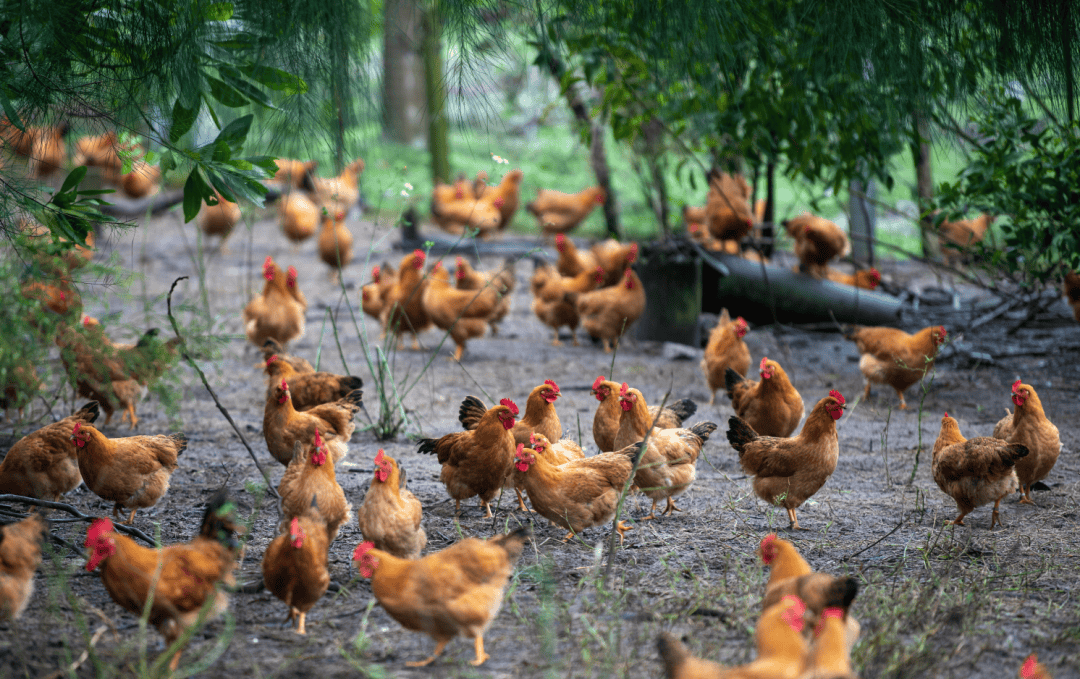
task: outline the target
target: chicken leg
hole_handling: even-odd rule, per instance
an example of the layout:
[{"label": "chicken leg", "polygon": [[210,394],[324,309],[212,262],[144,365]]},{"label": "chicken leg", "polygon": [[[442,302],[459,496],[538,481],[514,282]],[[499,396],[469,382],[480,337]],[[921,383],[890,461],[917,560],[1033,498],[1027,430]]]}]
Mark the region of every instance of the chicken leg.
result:
[{"label": "chicken leg", "polygon": [[515,489],[516,494],[519,501],[519,507],[521,511],[528,512],[535,512],[526,506],[524,502],[523,496],[520,489],[516,488]]},{"label": "chicken leg", "polygon": [[665,510],[661,515],[664,516],[671,514],[674,512],[682,512],[683,510],[677,507],[671,497],[667,497],[667,506]]},{"label": "chicken leg", "polygon": [[1030,484],[1021,485],[1020,491],[1022,496],[1018,504],[1029,504],[1033,505],[1037,504],[1033,502],[1030,497]]},{"label": "chicken leg", "polygon": [[448,638],[442,638],[437,640],[436,647],[432,655],[423,661],[411,661],[404,663],[408,667],[423,667],[432,663],[443,651],[450,640],[449,636]]},{"label": "chicken leg", "polygon": [[791,508],[788,508],[787,511],[788,516],[791,523],[790,528],[793,530],[802,530],[799,525],[798,522],[795,509]]},{"label": "chicken leg", "polygon": [[652,502],[652,507],[650,511],[650,514],[642,518],[641,521],[650,520],[657,518],[655,515],[655,509],[657,501],[654,499]]},{"label": "chicken leg", "polygon": [[992,513],[992,520],[990,528],[993,529],[997,525],[1004,527],[1000,519],[999,510],[999,506],[1001,501],[1005,496],[1004,494],[996,500]]},{"label": "chicken leg", "polygon": [[633,526],[627,526],[624,521],[619,521],[614,529],[618,532],[619,536],[620,548],[623,544],[624,536],[625,532],[629,530],[633,530]]},{"label": "chicken leg", "polygon": [[477,634],[475,641],[475,648],[476,658],[469,663],[475,666],[482,665],[490,656],[484,651],[484,647],[482,634]]},{"label": "chicken leg", "polygon": [[306,613],[302,612],[298,612],[298,620],[297,633],[301,635],[306,635],[306,629],[305,625],[306,617]]}]

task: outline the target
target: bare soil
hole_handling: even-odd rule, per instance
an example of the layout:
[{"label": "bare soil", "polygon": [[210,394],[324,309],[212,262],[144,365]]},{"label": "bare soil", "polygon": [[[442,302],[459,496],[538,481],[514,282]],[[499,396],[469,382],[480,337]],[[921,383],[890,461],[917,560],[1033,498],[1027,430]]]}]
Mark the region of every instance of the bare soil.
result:
[{"label": "bare soil", "polygon": [[[755,364],[764,354],[779,360],[809,405],[838,388],[852,406],[838,424],[842,452],[833,478],[798,512],[803,531],[789,532],[785,513],[757,500],[724,435],[731,407],[722,393],[713,407],[696,359],[669,360],[658,342],[625,341],[614,361],[585,338],[581,346],[552,347],[550,333],[530,312],[528,260],[518,264],[514,306],[499,335],[470,342],[461,366],[449,359],[453,345],[433,330],[422,337],[424,351],[391,351],[389,364],[398,385],[417,383],[403,400],[411,421],[405,434],[384,442],[359,429],[337,477],[354,507],[363,500],[378,447],[400,460],[423,507],[430,552],[468,536],[487,537],[525,522],[533,523],[535,539],[519,563],[504,606],[484,639],[491,658],[482,668],[471,668],[472,645],[457,639],[430,669],[408,670],[403,663],[427,657],[434,642],[404,630],[377,605],[349,561],[360,535],[355,523],[344,526],[329,555],[336,592],[329,593],[309,614],[305,638],[284,627],[285,605],[266,592],[233,594],[229,615],[200,630],[184,656],[186,668],[226,640],[227,648],[199,677],[383,676],[661,677],[654,640],[663,629],[685,636],[696,653],[724,663],[742,663],[754,657],[753,634],[765,572],[754,553],[761,538],[772,530],[795,542],[814,568],[858,577],[863,588],[852,610],[864,625],[855,665],[862,676],[1013,677],[1026,655],[1035,651],[1058,678],[1080,676],[1080,527],[1078,523],[1080,368],[1076,329],[1063,302],[1031,327],[1006,335],[1010,319],[1002,318],[960,338],[939,362],[926,391],[908,390],[909,410],[899,412],[892,390],[878,389],[864,402],[855,348],[836,332],[756,327],[746,338]],[[698,463],[698,482],[678,501],[682,513],[642,522],[649,503],[632,497],[626,506],[634,528],[613,558],[609,581],[602,586],[608,528],[589,529],[578,542],[562,544],[563,530],[516,510],[505,495],[492,521],[470,500],[456,520],[434,457],[417,454],[412,438],[456,431],[458,405],[466,395],[523,402],[531,387],[553,378],[564,391],[557,405],[565,433],[595,452],[590,429],[596,404],[588,388],[600,374],[638,386],[651,402],[689,397],[700,405],[691,423],[707,419],[720,425]],[[256,352],[243,339],[240,310],[261,286],[260,265],[267,255],[296,266],[309,303],[306,335],[290,349],[327,369],[363,376],[366,407],[373,418],[380,408],[369,366],[377,344],[378,324],[361,318],[366,345],[359,340],[344,300],[309,241],[294,253],[268,217],[236,231],[225,252],[200,255],[195,228],[172,213],[106,240],[97,261],[113,258],[137,277],[131,287],[86,286],[86,312],[100,317],[119,341],[156,325],[169,337],[164,297],[175,277],[191,276],[175,293],[179,321],[191,330],[211,319],[209,331],[224,338],[217,355],[197,358],[218,396],[277,483],[284,469],[268,455],[261,430],[265,390]],[[40,677],[71,673],[77,677],[133,675],[139,662],[139,620],[113,603],[96,575],[84,572],[84,555],[60,548],[40,569],[32,602],[19,623],[0,623],[0,677]],[[1004,527],[991,530],[989,507],[976,509],[964,527],[943,526],[956,509],[930,478],[930,452],[944,410],[957,417],[965,436],[987,435],[1009,406],[1010,385],[1018,376],[1036,387],[1049,416],[1060,428],[1065,449],[1033,506],[1003,502]],[[138,512],[136,526],[168,543],[188,540],[197,529],[204,500],[225,484],[253,525],[238,579],[254,583],[277,520],[274,502],[254,485],[263,481],[246,451],[192,370],[182,365],[174,377],[179,425],[191,441],[167,495],[154,509]],[[917,292],[922,303],[903,317],[908,330],[943,321],[955,338],[978,312],[981,294],[909,263],[879,264],[892,287]],[[390,228],[352,220],[359,257],[344,273],[349,300],[359,317],[359,285],[368,280],[371,264],[399,260]],[[140,434],[175,431],[162,401],[153,396],[140,404]],[[112,507],[82,488],[65,499],[88,515],[107,515]],[[55,523],[53,534],[81,547],[86,523]],[[145,638],[151,659],[165,649],[152,629]],[[51,413],[61,418],[73,402],[64,394]],[[335,312],[343,362],[327,314]],[[128,435],[127,426],[114,421],[107,434]],[[203,266],[206,285],[205,308],[198,278]],[[487,269],[502,263],[493,257],[479,263]]]}]

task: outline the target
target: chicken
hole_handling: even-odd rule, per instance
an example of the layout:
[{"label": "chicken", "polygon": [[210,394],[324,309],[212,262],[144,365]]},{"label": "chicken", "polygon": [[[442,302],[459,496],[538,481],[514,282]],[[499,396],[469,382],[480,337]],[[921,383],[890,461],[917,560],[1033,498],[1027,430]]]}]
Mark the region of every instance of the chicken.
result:
[{"label": "chicken", "polygon": [[291,192],[282,195],[277,204],[281,228],[287,239],[297,246],[314,235],[320,222],[319,215],[319,210],[315,203],[302,192]]},{"label": "chicken", "polygon": [[825,276],[828,280],[850,286],[868,290],[875,290],[880,283],[881,279],[881,274],[876,268],[872,267],[868,269],[857,270],[854,274],[845,274],[828,267],[826,267]]},{"label": "chicken", "polygon": [[714,662],[694,657],[684,643],[668,632],[662,632],[657,639],[657,646],[667,679],[720,679],[728,668]]},{"label": "chicken", "polygon": [[[646,449],[634,478],[634,483],[640,491],[652,500],[651,512],[641,520],[654,520],[656,503],[665,498],[667,503],[663,516],[679,510],[673,499],[685,492],[696,479],[696,463],[702,447],[716,428],[713,422],[701,422],[690,428],[653,429],[649,435]],[[629,387],[618,399],[623,412],[620,427],[620,433],[627,431],[648,431],[648,412],[641,392]],[[640,442],[642,437],[624,435],[624,439],[636,439],[625,444],[630,445]],[[619,449],[620,437],[616,436],[616,449]]]},{"label": "chicken", "polygon": [[1067,271],[1063,280],[1063,293],[1071,308],[1075,319],[1080,323],[1080,274],[1073,271]]},{"label": "chicken", "polygon": [[171,474],[178,468],[178,456],[187,448],[187,439],[183,433],[166,435],[107,438],[92,425],[75,421],[70,439],[76,449],[80,474],[88,488],[103,499],[114,503],[113,515],[116,519],[121,508],[132,509],[126,524],[132,524],[137,509],[152,507],[162,498],[168,489]]},{"label": "chicken", "polygon": [[499,611],[512,570],[531,534],[527,525],[508,533],[485,540],[467,538],[441,551],[416,560],[401,559],[373,547],[371,542],[362,542],[352,555],[362,576],[371,578],[372,592],[387,613],[408,630],[426,633],[435,640],[436,646],[432,655],[424,661],[406,663],[411,667],[425,666],[433,662],[456,635],[474,638],[476,658],[470,663],[478,667],[490,657],[484,650],[483,635]]},{"label": "chicken", "polygon": [[799,270],[819,278],[825,278],[828,263],[833,259],[847,254],[851,250],[846,234],[835,223],[818,216],[805,212],[795,218],[781,222],[787,232],[794,240],[794,252],[799,261]]},{"label": "chicken", "polygon": [[898,329],[883,327],[866,327],[856,326],[844,336],[853,341],[861,355],[859,366],[865,380],[864,400],[869,399],[871,383],[887,384],[895,390],[900,399],[899,409],[907,409],[904,392],[932,371],[935,358],[948,336],[944,326],[929,326],[912,335]]},{"label": "chicken", "polygon": [[67,123],[57,126],[27,126],[24,132],[12,127],[4,134],[6,142],[12,146],[15,153],[28,158],[27,167],[30,178],[39,179],[51,175],[62,167],[67,157],[65,137],[69,130]]},{"label": "chicken", "polygon": [[306,614],[325,593],[329,587],[330,577],[327,564],[329,543],[326,537],[326,528],[318,510],[318,505],[313,499],[307,511],[302,516],[290,518],[287,526],[266,548],[261,567],[264,586],[273,594],[284,602],[289,609],[288,620],[297,619],[297,634],[306,635]]},{"label": "chicken", "polygon": [[[600,403],[595,411],[592,429],[594,440],[600,451],[609,452],[615,449],[615,438],[619,431],[623,411],[618,397],[621,390],[621,384],[605,380],[603,376],[599,376],[592,385],[591,392]],[[661,409],[659,405],[648,406],[648,419],[657,429],[680,428],[686,419],[695,413],[697,409],[696,403],[689,399],[681,399]]]},{"label": "chicken", "polygon": [[1012,400],[1015,406],[1014,412],[1009,413],[996,424],[992,436],[1010,443],[1023,444],[1028,450],[1028,455],[1016,461],[1015,470],[1023,497],[1020,502],[1026,504],[1034,504],[1030,495],[1032,484],[1045,478],[1053,468],[1059,456],[1062,446],[1058,428],[1046,417],[1040,400],[1034,388],[1018,379],[1012,386]]},{"label": "chicken", "polygon": [[1019,485],[1015,467],[1017,462],[1029,454],[1027,447],[1018,443],[1009,443],[993,437],[977,437],[969,440],[962,436],[957,421],[946,413],[942,419],[941,429],[933,447],[932,475],[939,488],[956,501],[959,513],[958,518],[946,524],[964,525],[963,518],[977,507],[994,502],[990,529],[1001,523],[998,509],[1001,501],[1005,496],[1018,489]]},{"label": "chicken", "polygon": [[492,335],[497,334],[497,325],[509,312],[511,307],[512,293],[516,285],[516,277],[514,273],[514,260],[509,258],[501,269],[484,273],[477,272],[465,259],[459,256],[455,263],[455,286],[460,290],[479,290],[489,286],[493,287],[498,296],[495,308],[487,319]]},{"label": "chicken", "polygon": [[120,176],[119,184],[123,193],[130,198],[142,198],[159,192],[161,183],[161,172],[160,168],[141,159],[135,159],[132,163],[132,170]]},{"label": "chicken", "polygon": [[576,299],[576,307],[580,316],[582,328],[592,337],[602,339],[605,353],[612,352],[612,342],[617,347],[619,340],[636,320],[643,314],[646,303],[645,292],[641,281],[632,268],[626,267],[622,283],[581,294],[574,292],[568,293],[567,300]]},{"label": "chicken", "polygon": [[306,299],[299,290],[295,268],[290,267],[286,276],[268,255],[263,266],[263,274],[266,282],[262,293],[250,301],[243,311],[246,336],[249,342],[261,348],[267,339],[274,339],[284,347],[290,342],[304,335],[305,327],[305,313],[307,306]]},{"label": "chicken", "polygon": [[740,375],[745,376],[749,370],[750,360],[750,353],[743,339],[748,331],[748,324],[741,316],[732,321],[726,307],[721,312],[716,326],[712,329],[700,366],[708,384],[711,394],[709,405],[715,405],[716,391],[726,384],[726,370],[730,368]]},{"label": "chicken", "polygon": [[[208,503],[199,533],[191,542],[155,549],[142,546],[115,531],[112,522],[106,518],[96,519],[88,530],[85,545],[91,551],[85,568],[91,572],[100,567],[102,582],[114,602],[137,617],[149,609],[149,624],[156,627],[169,646],[201,620],[216,617],[227,608],[228,598],[222,587],[236,584],[233,575],[240,546],[235,534],[243,528],[234,519],[234,506],[221,490]],[[173,672],[178,668],[181,651],[177,651],[168,665]]]},{"label": "chicken", "polygon": [[[614,451],[643,439],[651,426],[660,429],[681,428],[684,420],[696,411],[696,405],[692,400],[684,399],[660,410],[659,406],[648,406],[639,390],[629,388],[627,382],[617,386],[614,382],[607,382],[599,380],[593,384],[592,391],[600,398],[598,391],[610,395],[617,389],[617,397],[609,400],[613,411],[610,418],[618,423],[611,445]],[[596,421],[607,402],[605,397],[594,418],[594,439],[597,435]],[[608,421],[605,413],[601,428],[606,428]],[[627,410],[632,411],[632,418],[623,415]]]},{"label": "chicken", "polygon": [[[531,441],[530,436],[534,433],[542,434],[550,441],[559,441],[562,436],[562,427],[554,406],[555,401],[561,396],[561,391],[555,381],[548,380],[532,389],[526,403],[524,416],[511,429],[515,444],[520,443],[529,445]],[[463,401],[459,410],[459,420],[465,430],[475,430],[488,410],[477,397],[469,396]]]},{"label": "chicken", "polygon": [[109,131],[99,135],[82,137],[76,140],[73,163],[77,166],[100,167],[103,171],[102,175],[105,180],[114,184],[121,184],[123,161],[119,155],[122,150],[127,157],[139,158],[143,157],[144,151],[138,143],[121,144],[116,131]]},{"label": "chicken", "polygon": [[638,244],[633,242],[625,245],[613,239],[608,239],[593,245],[589,250],[605,273],[604,282],[598,287],[606,287],[615,285],[623,279],[625,270],[631,266],[637,259],[639,248]]},{"label": "chicken", "polygon": [[1020,679],[1053,679],[1044,664],[1038,662],[1037,654],[1031,654],[1026,658],[1019,671],[1019,675]]},{"label": "chicken", "polygon": [[99,413],[98,402],[92,401],[70,416],[41,428],[25,436],[10,447],[0,466],[0,494],[14,494],[57,502],[61,496],[77,487],[82,482],[76,450],[70,443],[75,423],[86,425],[93,424]]},{"label": "chicken", "polygon": [[823,610],[814,631],[815,638],[808,651],[799,679],[857,679],[852,671],[848,633],[845,624],[844,609],[837,607],[831,607]]},{"label": "chicken", "polygon": [[361,305],[365,314],[381,322],[388,294],[396,279],[396,273],[390,265],[374,266],[372,272],[372,282],[361,287]]},{"label": "chicken", "polygon": [[464,352],[467,340],[483,336],[489,318],[498,303],[498,295],[494,286],[479,290],[460,290],[451,286],[448,273],[441,262],[437,262],[428,275],[427,284],[422,291],[421,302],[427,316],[436,327],[448,332],[455,345],[453,360],[460,361]]},{"label": "chicken", "polygon": [[345,211],[325,215],[322,220],[317,242],[320,259],[330,267],[331,279],[336,282],[340,279],[341,270],[353,260],[353,237],[345,222]]},{"label": "chicken", "polygon": [[586,271],[594,271],[600,265],[594,254],[590,251],[581,252],[576,247],[571,239],[562,234],[557,234],[555,240],[558,256],[556,267],[560,275],[568,277],[575,277]]},{"label": "chicken", "polygon": [[562,277],[548,266],[536,268],[530,285],[533,292],[532,311],[542,323],[552,328],[554,332],[553,347],[562,345],[558,337],[559,328],[565,325],[570,328],[573,346],[579,346],[576,332],[580,321],[580,315],[573,295],[594,290],[604,280],[604,272],[600,267],[587,271],[583,271],[572,278]]},{"label": "chicken", "polygon": [[277,158],[273,160],[278,168],[273,177],[274,181],[296,188],[300,188],[307,182],[313,182],[314,173],[318,166],[318,161],[312,160],[305,162],[295,159]]},{"label": "chicken", "polygon": [[939,227],[939,237],[943,257],[947,263],[954,264],[961,260],[969,248],[983,240],[988,229],[996,220],[996,216],[991,216],[985,212],[975,218],[952,221],[942,221]]},{"label": "chicken", "polygon": [[358,526],[365,540],[373,543],[376,548],[402,559],[418,559],[427,542],[426,533],[421,525],[422,509],[420,502],[405,486],[405,474],[394,459],[386,455],[380,448],[375,458],[375,469],[371,484],[357,513]]},{"label": "chicken", "polygon": [[386,294],[381,322],[385,331],[400,338],[403,333],[413,334],[413,347],[419,349],[418,334],[431,327],[432,323],[422,302],[423,292],[428,280],[422,275],[426,254],[418,249],[403,258],[397,270],[397,277]]},{"label": "chicken", "polygon": [[273,355],[266,361],[266,373],[269,377],[271,385],[268,389],[268,399],[271,395],[269,392],[283,379],[288,383],[293,406],[298,411],[307,411],[314,407],[343,399],[352,391],[362,389],[363,379],[356,376],[338,375],[324,371],[298,373],[289,362],[279,359],[278,355]]},{"label": "chicken", "polygon": [[358,186],[358,177],[363,171],[366,163],[361,159],[357,159],[344,168],[340,174],[334,178],[326,179],[312,176],[311,180],[318,205],[332,215],[347,213],[354,206],[358,205],[360,194]]},{"label": "chicken", "polygon": [[740,241],[753,229],[753,216],[748,200],[750,196],[750,188],[741,174],[732,175],[713,169],[709,174],[709,189],[706,206],[705,224],[710,234],[715,238],[722,241],[729,240]]},{"label": "chicken", "polygon": [[263,367],[265,368],[265,362],[269,360],[271,356],[276,356],[278,361],[279,360],[289,364],[295,373],[311,373],[316,372],[314,368],[306,359],[294,355],[286,354],[281,344],[276,340],[272,338],[268,338],[262,347],[262,351],[264,363]]},{"label": "chicken", "polygon": [[[512,470],[515,445],[513,430],[519,409],[510,399],[502,399],[499,405],[486,410],[471,430],[447,434],[438,439],[425,438],[419,441],[418,452],[426,454],[436,454],[442,468],[440,479],[445,485],[450,496],[455,502],[455,513],[460,513],[460,501],[478,495],[489,519],[492,515],[489,503],[502,487],[504,480]],[[471,400],[479,402],[475,397],[469,397],[462,405],[463,411]]]},{"label": "chicken", "polygon": [[514,169],[505,174],[499,184],[494,187],[486,187],[481,191],[477,191],[478,198],[495,206],[499,213],[499,221],[497,227],[499,231],[505,230],[519,207],[520,199],[520,189],[523,178],[523,171],[519,169]]},{"label": "chicken", "polygon": [[487,174],[481,170],[475,181],[469,182],[462,173],[452,186],[436,182],[432,193],[431,208],[432,220],[443,230],[456,235],[462,235],[472,219],[489,224],[489,228],[495,228],[501,215],[493,205],[477,206],[477,200],[480,196],[478,192],[485,192]]},{"label": "chicken", "polygon": [[606,194],[600,186],[591,186],[573,195],[557,191],[538,188],[536,199],[526,205],[526,209],[537,218],[538,226],[544,235],[569,232],[581,224],[597,206],[605,202]]},{"label": "chicken", "polygon": [[62,269],[62,265],[49,263],[41,266],[41,275],[28,280],[20,286],[20,294],[27,299],[39,301],[42,311],[30,313],[27,318],[28,323],[39,330],[54,327],[48,323],[56,318],[51,315],[58,316],[61,321],[74,324],[82,314],[83,305],[80,293],[73,283],[70,273]]},{"label": "chicken", "polygon": [[740,465],[745,472],[754,476],[753,489],[756,495],[765,501],[786,508],[792,529],[799,529],[795,510],[822,487],[834,471],[838,460],[839,447],[835,421],[841,417],[846,407],[845,399],[837,390],[831,390],[829,395],[818,402],[808,415],[800,433],[790,438],[760,436],[744,421],[738,417],[729,418],[728,441],[738,453]]},{"label": "chicken", "polygon": [[351,506],[336,479],[335,463],[322,439],[317,428],[309,446],[307,441],[296,440],[292,457],[279,484],[280,505],[283,518],[278,530],[282,531],[290,519],[302,516],[309,512],[313,501],[317,504],[316,513],[324,524],[328,544],[336,539],[341,525],[351,518]]},{"label": "chicken", "polygon": [[271,390],[266,402],[264,412],[263,430],[269,452],[273,457],[286,466],[290,464],[294,456],[294,447],[298,441],[305,443],[314,439],[316,430],[320,431],[336,464],[348,453],[348,443],[355,429],[354,416],[360,409],[362,391],[356,388],[340,400],[315,406],[303,412],[295,410],[288,384],[284,379]]},{"label": "chicken", "polygon": [[12,356],[13,365],[7,366],[5,372],[6,379],[0,384],[0,406],[4,411],[6,420],[12,421],[12,408],[17,411],[19,419],[23,418],[25,410],[41,392],[44,385],[37,371],[36,365],[29,356]]},{"label": "chicken", "polygon": [[[585,457],[584,451],[570,438],[560,440],[553,444],[543,435],[533,432],[529,437],[529,448],[533,454],[543,456],[550,465],[557,466],[573,460],[579,460]],[[523,476],[513,472],[504,483],[504,488],[512,487],[516,493],[520,509],[525,512],[532,511],[525,505],[523,493],[525,489]],[[519,450],[526,444],[518,444]]]},{"label": "chicken", "polygon": [[41,541],[48,528],[46,521],[39,514],[32,514],[25,519],[0,527],[0,620],[18,620],[29,601],[34,589],[34,575],[41,561]]},{"label": "chicken", "polygon": [[203,233],[207,238],[218,237],[218,249],[224,253],[225,247],[225,242],[240,219],[242,215],[240,208],[237,204],[225,199],[219,192],[214,190],[216,203],[211,204],[204,200],[201,208],[196,218],[196,222]]},{"label": "chicken", "polygon": [[776,361],[763,357],[760,366],[761,381],[755,382],[742,377],[730,367],[726,369],[726,390],[736,414],[762,436],[789,437],[794,432],[805,413],[803,400],[788,378],[786,373]]}]

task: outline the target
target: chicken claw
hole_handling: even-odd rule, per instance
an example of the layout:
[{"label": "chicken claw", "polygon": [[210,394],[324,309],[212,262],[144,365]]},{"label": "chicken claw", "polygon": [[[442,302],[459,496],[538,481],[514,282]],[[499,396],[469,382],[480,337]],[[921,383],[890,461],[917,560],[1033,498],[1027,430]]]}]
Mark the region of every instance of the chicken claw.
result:
[{"label": "chicken claw", "polygon": [[430,664],[442,653],[449,641],[449,639],[441,639],[437,641],[436,647],[432,655],[423,661],[409,661],[404,664],[408,667],[423,667]]},{"label": "chicken claw", "polygon": [[623,544],[624,536],[625,532],[629,530],[633,530],[633,526],[626,525],[624,521],[619,521],[615,530],[619,533],[620,548]]},{"label": "chicken claw", "polygon": [[484,650],[483,640],[482,635],[478,634],[475,640],[475,646],[476,658],[470,662],[473,666],[477,666],[481,665],[490,657]]},{"label": "chicken claw", "polygon": [[683,510],[677,507],[671,497],[667,497],[667,506],[665,510],[661,515],[664,516],[671,514],[674,512],[682,512]]},{"label": "chicken claw", "polygon": [[792,530],[805,530],[800,528],[797,518],[796,513],[794,509],[789,508],[787,511],[789,519],[791,523],[790,528]]},{"label": "chicken claw", "polygon": [[655,515],[656,500],[652,500],[652,507],[649,515],[642,518],[641,521],[656,519],[657,518]]}]

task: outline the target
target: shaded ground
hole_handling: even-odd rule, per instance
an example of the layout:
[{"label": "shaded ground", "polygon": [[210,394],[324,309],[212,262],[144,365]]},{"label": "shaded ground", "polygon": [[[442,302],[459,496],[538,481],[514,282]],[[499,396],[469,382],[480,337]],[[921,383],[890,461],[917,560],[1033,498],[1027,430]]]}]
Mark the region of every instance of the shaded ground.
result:
[{"label": "shaded ground", "polygon": [[[376,450],[382,446],[408,469],[410,487],[423,503],[430,550],[442,549],[464,535],[484,536],[533,520],[537,537],[520,561],[506,604],[486,636],[489,663],[474,670],[471,643],[456,640],[432,669],[407,670],[403,662],[427,656],[433,644],[428,638],[405,632],[372,601],[368,583],[357,579],[348,559],[361,536],[352,522],[330,549],[332,577],[342,591],[328,595],[310,612],[306,638],[283,627],[284,605],[266,592],[234,595],[230,619],[218,620],[197,635],[184,660],[193,663],[225,638],[228,649],[199,676],[356,676],[359,669],[385,676],[661,676],[653,641],[661,629],[685,635],[695,652],[725,663],[741,663],[753,657],[752,631],[765,574],[753,553],[762,536],[773,529],[793,540],[816,569],[855,574],[864,586],[853,609],[864,625],[855,665],[863,676],[1013,677],[1026,654],[1036,650],[1057,677],[1080,676],[1080,604],[1071,592],[1080,584],[1080,531],[1077,520],[1080,378],[1076,351],[1038,352],[1038,346],[1074,346],[1079,335],[1072,321],[1044,319],[1036,328],[1005,336],[1006,318],[969,334],[941,361],[923,400],[917,387],[907,392],[911,410],[896,412],[894,396],[879,389],[864,403],[855,347],[836,334],[756,328],[746,337],[755,363],[765,354],[780,361],[809,405],[836,388],[854,405],[838,423],[842,451],[835,475],[798,513],[804,530],[790,535],[785,515],[756,499],[723,434],[731,409],[724,397],[713,408],[696,360],[667,360],[656,342],[627,342],[614,361],[592,346],[555,348],[528,308],[529,263],[522,262],[513,311],[499,336],[470,342],[462,367],[446,359],[452,347],[444,346],[423,372],[440,335],[430,331],[423,339],[427,352],[391,352],[390,365],[398,386],[419,379],[403,401],[411,417],[408,434],[440,435],[457,429],[457,406],[466,394],[523,401],[532,386],[553,378],[564,390],[557,405],[565,432],[593,449],[591,425],[596,403],[587,389],[599,373],[638,386],[651,402],[688,396],[700,404],[697,416],[721,425],[698,464],[698,481],[678,502],[684,513],[647,522],[635,521],[624,548],[616,552],[607,586],[600,583],[607,529],[590,529],[578,543],[561,544],[562,530],[509,509],[506,497],[492,522],[470,500],[456,523],[433,457],[418,455],[407,437],[380,442],[369,432],[357,432],[338,478],[355,507],[363,500]],[[139,276],[126,297],[101,286],[84,292],[88,313],[131,327],[122,340],[151,324],[165,328],[163,295],[176,276],[192,276],[178,287],[175,303],[202,305],[198,270],[204,266],[211,331],[229,336],[217,359],[199,359],[216,392],[277,482],[283,469],[267,453],[261,432],[264,388],[255,353],[243,340],[239,310],[262,284],[259,267],[267,254],[297,266],[308,301],[307,333],[292,349],[334,371],[344,370],[331,325],[323,326],[328,308],[337,311],[340,343],[350,371],[363,377],[367,410],[378,416],[376,387],[347,309],[309,241],[294,255],[269,219],[234,235],[227,254],[198,258],[194,227],[169,214],[116,239],[98,257],[115,256]],[[942,527],[956,509],[930,477],[930,451],[944,410],[957,417],[966,436],[987,435],[1010,404],[1008,387],[1017,376],[1036,387],[1049,415],[1061,429],[1065,449],[1033,508],[1007,499],[1002,512],[1006,527],[989,531],[989,508],[976,509],[965,528]],[[0,624],[0,676],[42,677],[78,661],[98,627],[105,626],[75,676],[131,675],[139,659],[137,619],[114,604],[81,555],[62,553],[42,567],[31,605],[18,625]],[[256,486],[262,477],[190,368],[177,370],[178,418],[191,443],[162,503],[138,516],[136,525],[169,543],[188,539],[197,528],[204,498],[225,483],[254,523],[239,579],[253,582],[277,520],[274,504]],[[926,293],[918,311],[904,318],[908,330],[941,321],[954,328],[979,314],[966,307],[974,291],[963,289],[961,309],[924,304],[949,283],[910,266],[884,263],[885,280]],[[349,298],[359,313],[358,286],[373,264],[390,257],[387,229],[352,223],[361,255],[346,275]],[[142,402],[140,434],[173,430],[159,398]],[[111,508],[84,489],[65,498],[86,513],[104,516]],[[53,533],[81,546],[86,524],[56,524]],[[1016,354],[982,364],[971,348]],[[164,650],[152,629],[146,639],[151,658]],[[648,504],[631,499],[630,518],[643,516]],[[372,346],[379,332],[374,323],[360,320]],[[370,241],[377,252],[365,268],[362,257]],[[198,315],[185,310],[180,321],[191,325]],[[106,433],[125,435],[115,424]]]}]

